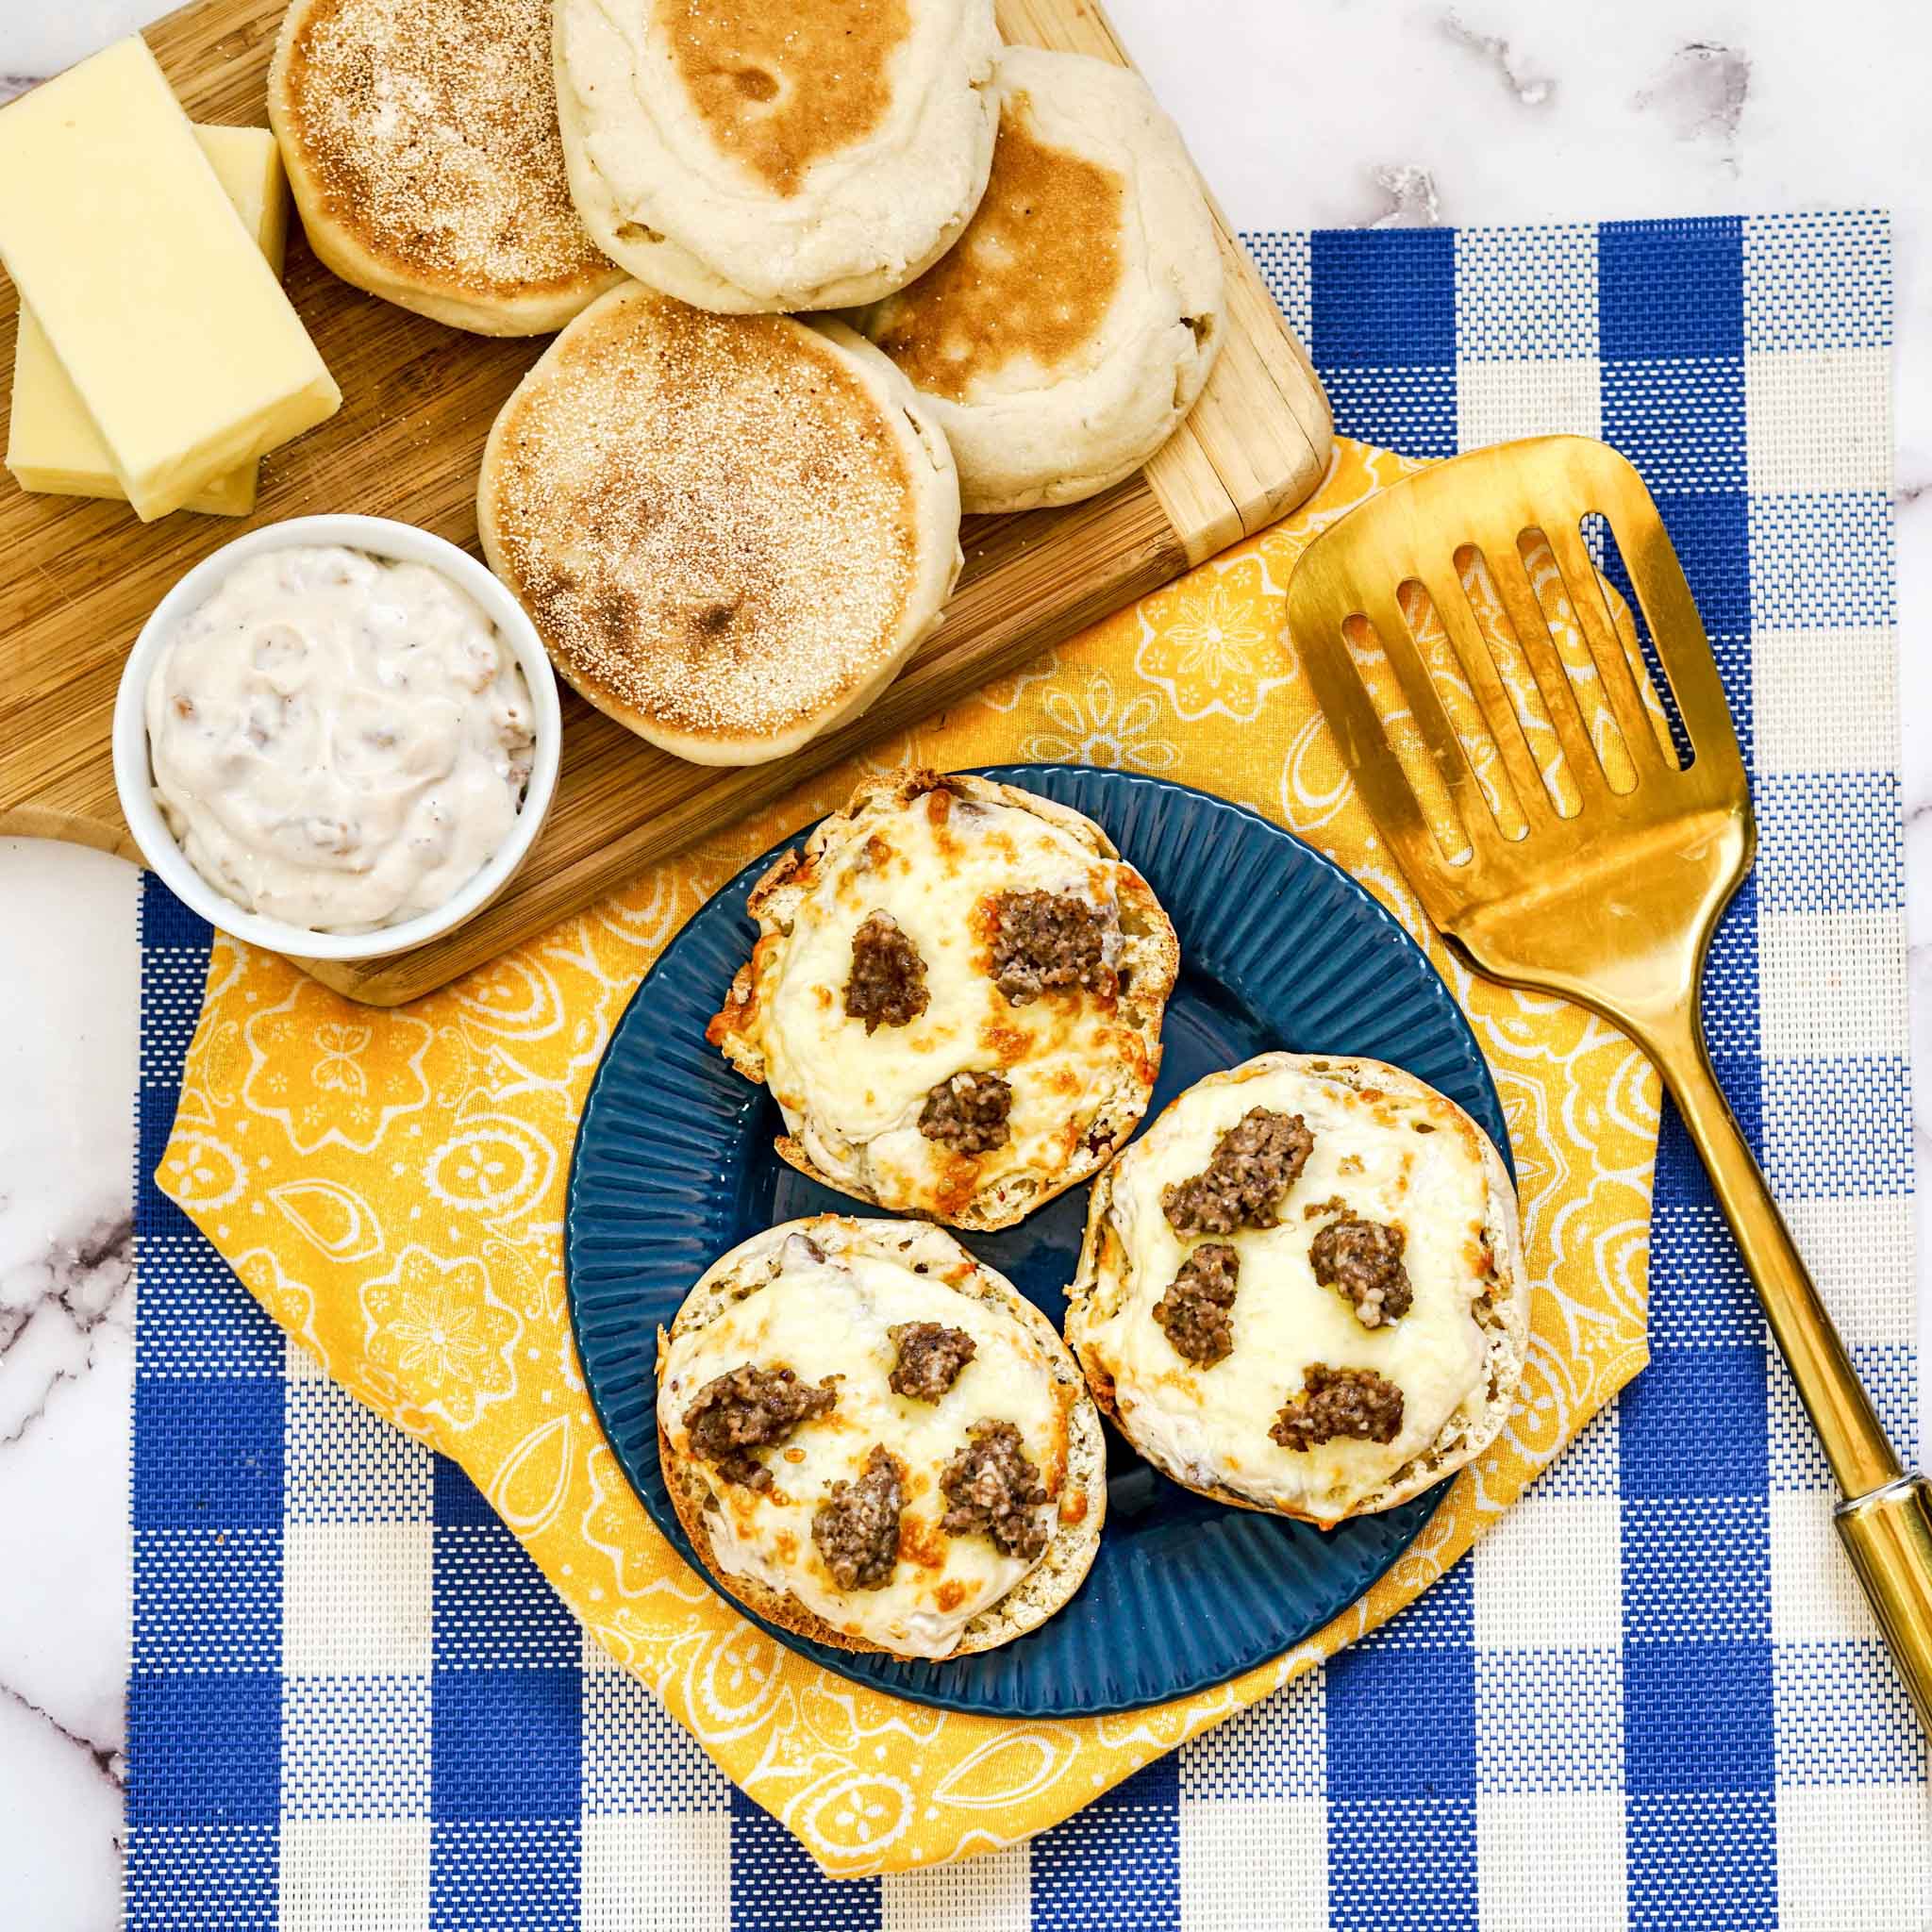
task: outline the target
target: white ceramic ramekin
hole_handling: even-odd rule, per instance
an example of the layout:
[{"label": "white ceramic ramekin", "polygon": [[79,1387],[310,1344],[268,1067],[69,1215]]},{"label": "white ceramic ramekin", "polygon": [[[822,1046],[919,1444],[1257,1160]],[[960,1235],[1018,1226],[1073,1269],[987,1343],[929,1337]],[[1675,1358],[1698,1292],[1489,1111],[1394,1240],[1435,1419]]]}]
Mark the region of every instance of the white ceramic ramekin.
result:
[{"label": "white ceramic ramekin", "polygon": [[[376,517],[343,514],[302,517],[256,529],[213,553],[180,579],[155,608],[132,648],[119,686],[112,727],[113,766],[121,808],[144,858],[177,897],[218,927],[253,945],[299,958],[334,961],[369,960],[409,950],[461,925],[502,891],[530,852],[553,800],[559,768],[561,721],[555,673],[539,636],[515,598],[481,563],[443,539],[409,525]],[[534,708],[534,760],[519,816],[509,838],[470,881],[435,911],[362,934],[325,933],[246,911],[204,879],[181,852],[154,798],[144,711],[145,689],[164,641],[180,620],[201,605],[241,562],[263,552],[303,545],[341,545],[386,558],[420,563],[439,571],[475,599],[523,667]]]}]

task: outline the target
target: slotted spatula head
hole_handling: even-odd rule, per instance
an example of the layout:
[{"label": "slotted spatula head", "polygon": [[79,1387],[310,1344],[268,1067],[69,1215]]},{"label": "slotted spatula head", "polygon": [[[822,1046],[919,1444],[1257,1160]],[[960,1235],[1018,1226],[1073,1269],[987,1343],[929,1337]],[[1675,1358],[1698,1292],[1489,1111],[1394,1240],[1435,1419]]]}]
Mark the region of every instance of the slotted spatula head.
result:
[{"label": "slotted spatula head", "polygon": [[[1836,1524],[1926,1730],[1932,1735],[1932,1480],[1904,1471],[1710,1067],[1699,1016],[1698,981],[1714,923],[1748,867],[1756,842],[1746,778],[1717,668],[1681,567],[1646,489],[1624,459],[1591,440],[1557,436],[1494,447],[1426,469],[1367,501],[1310,544],[1289,584],[1289,627],[1343,759],[1430,918],[1478,969],[1513,985],[1562,993],[1610,1017],[1651,1054],[1677,1107],[1843,1495]],[[1641,646],[1624,639],[1582,530],[1592,513],[1607,522],[1682,724],[1682,744],[1655,726]]]},{"label": "slotted spatula head", "polygon": [[[1499,445],[1432,466],[1374,495],[1315,540],[1300,558],[1288,591],[1288,626],[1345,764],[1431,919],[1482,972],[1513,984],[1559,991],[1646,1034],[1645,1021],[1691,1002],[1710,930],[1749,864],[1756,841],[1746,776],[1717,668],[1683,572],[1649,493],[1629,463],[1602,442],[1564,435]],[[1610,605],[1582,527],[1592,513],[1607,521],[1643,613],[1689,747],[1675,757]],[[1440,784],[1464,837],[1446,849],[1363,675],[1367,625],[1381,647],[1416,758]],[[1551,559],[1588,656],[1561,651],[1551,626]],[[1491,648],[1501,625],[1535,687],[1511,697],[1508,653]],[[1418,638],[1449,645],[1426,657]],[[1513,795],[1514,812],[1491,804]]]}]

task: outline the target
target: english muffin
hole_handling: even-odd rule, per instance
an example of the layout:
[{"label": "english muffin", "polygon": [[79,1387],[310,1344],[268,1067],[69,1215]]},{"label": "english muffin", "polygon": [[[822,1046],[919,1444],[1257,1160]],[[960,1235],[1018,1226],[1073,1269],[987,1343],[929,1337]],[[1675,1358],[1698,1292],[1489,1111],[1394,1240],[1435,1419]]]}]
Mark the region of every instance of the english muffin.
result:
[{"label": "english muffin", "polygon": [[1183,1486],[1227,1503],[1327,1524],[1402,1503],[1476,1457],[1502,1429],[1519,1383],[1527,1344],[1529,1293],[1513,1191],[1499,1153],[1462,1108],[1409,1074],[1375,1060],[1271,1053],[1208,1077],[1181,1094],[1094,1186],[1077,1277],[1070,1291],[1065,1333],[1101,1406],[1141,1454]]},{"label": "english muffin", "polygon": [[936,625],[960,568],[957,479],[947,445],[903,378],[879,353],[837,322],[711,315],[627,281],[562,332],[505,405],[486,444],[477,500],[485,557],[525,607],[563,676],[587,699],[654,744],[699,763],[745,766],[782,757],[871,703],[908,654]]},{"label": "english muffin", "polygon": [[1106,1502],[1105,1452],[1098,1412],[1051,1323],[1006,1280],[941,1230],[922,1224],[822,1216],[773,1227],[723,1256],[701,1278],[658,1345],[658,1425],[668,1494],[700,1560],[726,1591],[771,1624],[829,1646],[937,1659],[986,1651],[1040,1625],[1074,1594],[1098,1548]]},{"label": "english muffin", "polygon": [[1077,501],[1109,487],[1146,462],[1191,410],[1218,358],[1224,332],[1223,265],[1215,225],[1179,133],[1135,73],[1094,58],[1014,45],[1000,55],[1001,122],[989,188],[958,244],[916,281],[853,318],[924,395],[953,446],[968,512],[1007,511]]},{"label": "english muffin", "polygon": [[997,113],[991,82],[997,40],[991,0],[791,0],[776,8],[736,0],[556,0],[554,43],[556,89],[573,193],[586,225],[609,255],[639,278],[695,305],[730,313],[817,309],[864,303],[909,282],[957,240],[987,183]]},{"label": "english muffin", "polygon": [[761,935],[707,1035],[746,1077],[769,1086],[786,1123],[776,1151],[808,1176],[882,1208],[981,1231],[1007,1226],[1101,1167],[1141,1121],[1160,1066],[1160,1024],[1179,963],[1174,931],[1150,887],[1089,818],[1017,788],[964,774],[905,769],[869,781],[759,881],[748,903]]},{"label": "english muffin", "polygon": [[331,271],[358,288],[459,328],[491,335],[525,335],[558,330],[622,275],[587,234],[571,200],[555,105],[547,0],[293,0],[286,11],[270,71],[267,106],[297,207],[314,253]]}]

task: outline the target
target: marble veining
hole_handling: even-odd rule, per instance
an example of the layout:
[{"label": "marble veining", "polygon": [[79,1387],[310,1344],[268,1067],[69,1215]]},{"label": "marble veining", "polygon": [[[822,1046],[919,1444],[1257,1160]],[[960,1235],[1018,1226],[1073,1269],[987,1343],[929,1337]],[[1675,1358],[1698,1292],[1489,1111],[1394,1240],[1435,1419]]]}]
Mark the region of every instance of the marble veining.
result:
[{"label": "marble veining", "polygon": [[1373,182],[1387,199],[1387,208],[1366,224],[1374,227],[1435,225],[1441,221],[1441,197],[1431,172],[1426,168],[1412,166],[1376,166],[1372,172]]},{"label": "marble veining", "polygon": [[1451,8],[1439,21],[1439,30],[1491,66],[1510,94],[1524,108],[1540,108],[1552,104],[1557,86],[1553,77],[1525,68],[1513,52],[1509,42],[1499,34],[1482,32],[1466,22],[1458,12]]},{"label": "marble veining", "polygon": [[[1654,80],[1633,97],[1634,108],[1659,114],[1679,141],[1714,140],[1729,150],[1737,138],[1751,88],[1751,58],[1743,50],[1713,42],[1693,42],[1677,48]],[[1738,165],[1735,155],[1727,152],[1726,160],[1734,170]]]},{"label": "marble veining", "polygon": [[93,1767],[102,1781],[118,1793],[125,1790],[125,1727],[109,1741],[71,1730],[58,1718],[9,1685],[0,1681],[0,1698],[50,1729],[61,1742],[85,1757]]},{"label": "marble veining", "polygon": [[0,1922],[54,1932],[113,1925],[119,1902],[125,1674],[130,1625],[127,1481],[134,1351],[131,1197],[138,974],[133,869],[100,854],[9,840],[0,843]]},{"label": "marble veining", "polygon": [[133,1230],[130,1214],[99,1218],[74,1237],[57,1241],[39,1259],[12,1270],[0,1282],[0,1450],[16,1443],[42,1418],[54,1389],[81,1377],[93,1364],[96,1330],[105,1323],[131,1335]]}]

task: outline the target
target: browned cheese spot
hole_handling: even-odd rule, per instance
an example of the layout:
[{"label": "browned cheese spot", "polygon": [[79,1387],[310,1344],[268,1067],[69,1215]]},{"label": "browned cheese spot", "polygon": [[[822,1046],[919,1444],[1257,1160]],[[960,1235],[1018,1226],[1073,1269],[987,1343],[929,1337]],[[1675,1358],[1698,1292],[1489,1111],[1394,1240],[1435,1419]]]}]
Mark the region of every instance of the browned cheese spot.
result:
[{"label": "browned cheese spot", "polygon": [[1024,1058],[1031,1043],[1030,1035],[1022,1028],[1005,1025],[995,1017],[982,1026],[979,1037],[982,1044],[1004,1066],[1012,1066]]},{"label": "browned cheese spot", "polygon": [[[937,1570],[943,1567],[947,1551],[937,1523],[902,1515],[900,1522],[898,1554],[901,1559],[922,1568]],[[922,1491],[929,1485],[919,1480],[914,1486]]]}]

